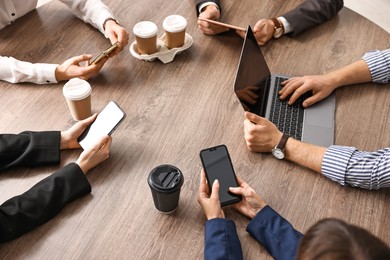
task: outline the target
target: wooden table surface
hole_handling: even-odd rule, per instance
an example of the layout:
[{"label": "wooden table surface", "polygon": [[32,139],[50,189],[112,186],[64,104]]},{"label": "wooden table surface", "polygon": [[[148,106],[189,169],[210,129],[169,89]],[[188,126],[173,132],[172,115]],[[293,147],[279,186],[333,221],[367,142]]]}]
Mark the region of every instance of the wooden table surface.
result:
[{"label": "wooden table surface", "polygon": [[[187,32],[193,37],[194,43],[189,49],[179,54],[172,63],[164,64],[159,61],[145,62],[134,58],[127,49],[107,63],[100,75],[89,80],[93,89],[92,98],[93,111],[99,111],[111,100],[118,102],[127,113],[127,118],[114,134],[110,159],[90,172],[88,178],[92,186],[92,193],[70,204],[49,222],[16,240],[0,245],[0,259],[203,259],[205,217],[196,200],[201,166],[199,155],[201,149],[220,144],[228,146],[237,173],[245,180],[276,210],[303,233],[318,220],[327,217],[336,217],[366,228],[389,244],[390,210],[386,203],[390,198],[389,190],[371,191],[342,186],[308,170],[286,161],[277,161],[269,154],[253,154],[246,147],[243,135],[244,113],[233,91],[233,83],[243,40],[233,33],[212,37],[204,35],[197,27],[194,1],[132,0],[107,0],[106,2],[129,32],[138,21],[149,20],[157,24],[161,36],[163,19],[170,14],[180,14],[187,18],[188,24]],[[272,72],[293,75],[321,74],[356,61],[368,50],[390,48],[389,34],[371,22],[344,7],[335,19],[293,38],[285,37],[270,42],[261,48]],[[63,4],[53,0],[0,31],[0,55],[33,62],[60,63],[70,57],[85,53],[98,54],[110,44],[100,32],[73,16]],[[362,84],[337,90],[336,125],[336,144],[354,146],[364,150],[375,150],[390,145],[389,129],[390,89],[388,85]],[[16,133],[26,130],[65,130],[74,124],[62,93],[63,83],[49,85],[0,83],[0,133]],[[150,170],[163,163],[173,164],[181,169],[185,177],[178,209],[173,215],[164,215],[155,210],[147,180]],[[222,20],[243,27],[250,23],[253,27],[257,19],[279,15],[293,8],[303,0],[286,1],[254,0],[245,2],[225,0]],[[23,192],[40,180],[65,165],[76,160],[81,151],[62,151],[61,164],[48,167],[11,169],[0,174],[0,202]],[[228,207],[225,211],[227,217],[235,221],[243,249],[245,259],[272,259],[268,254],[245,230],[249,220]],[[135,40],[131,33],[130,43]]]}]

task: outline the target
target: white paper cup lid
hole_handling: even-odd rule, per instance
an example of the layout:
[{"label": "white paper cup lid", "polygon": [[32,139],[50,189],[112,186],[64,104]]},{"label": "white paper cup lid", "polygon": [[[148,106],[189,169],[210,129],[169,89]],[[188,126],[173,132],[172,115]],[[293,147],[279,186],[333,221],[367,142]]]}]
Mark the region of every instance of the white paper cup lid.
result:
[{"label": "white paper cup lid", "polygon": [[133,28],[133,34],[141,38],[147,38],[155,36],[157,33],[158,29],[155,23],[148,21],[144,21],[137,23]]},{"label": "white paper cup lid", "polygon": [[63,90],[63,94],[67,99],[72,100],[81,100],[87,97],[91,94],[92,90],[91,86],[90,85],[87,81],[77,78],[72,78],[74,79],[71,79],[64,85]]},{"label": "white paper cup lid", "polygon": [[187,22],[185,18],[183,16],[177,15],[171,15],[167,17],[166,17],[163,22],[163,26],[164,30],[165,30],[172,33],[179,32],[183,31],[186,27],[187,26]]}]

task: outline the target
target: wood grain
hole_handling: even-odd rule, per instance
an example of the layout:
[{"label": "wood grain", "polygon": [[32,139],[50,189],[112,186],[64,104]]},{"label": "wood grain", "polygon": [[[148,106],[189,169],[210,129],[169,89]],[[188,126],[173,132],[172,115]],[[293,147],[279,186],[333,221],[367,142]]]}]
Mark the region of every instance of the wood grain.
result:
[{"label": "wood grain", "polygon": [[[320,218],[337,217],[366,228],[389,244],[390,240],[387,202],[390,198],[389,190],[369,191],[341,186],[308,170],[284,161],[276,161],[270,154],[256,154],[248,151],[243,138],[243,112],[233,92],[233,83],[243,40],[232,32],[213,37],[204,35],[198,30],[196,13],[192,1],[132,0],[106,0],[121,22],[130,32],[135,23],[145,19],[156,22],[162,35],[162,22],[167,15],[180,14],[188,19],[187,31],[195,40],[192,47],[176,56],[172,63],[164,64],[158,61],[144,62],[132,57],[127,49],[106,63],[101,74],[89,81],[93,88],[92,99],[93,111],[99,111],[111,100],[118,102],[127,114],[127,118],[114,134],[110,160],[91,171],[87,176],[93,188],[91,194],[73,202],[51,221],[18,239],[0,246],[0,259],[202,259],[205,218],[196,200],[198,190],[200,166],[199,153],[201,149],[223,143],[228,146],[237,173],[253,187],[270,205],[284,216],[299,230],[304,232]],[[368,50],[389,48],[390,34],[345,7],[335,19],[293,38],[285,37],[268,43],[262,49],[272,72],[293,75],[319,74],[341,67],[358,59]],[[0,47],[3,55],[33,62],[61,63],[68,58],[83,53],[98,54],[110,44],[97,30],[79,20],[63,4],[53,1],[17,20],[15,24],[0,31]],[[390,89],[388,85],[361,84],[337,90],[336,133],[336,144],[354,146],[364,150],[374,150],[390,145],[389,127]],[[52,85],[16,84],[0,82],[0,133],[15,133],[25,130],[65,130],[74,124],[62,94],[62,83]],[[162,215],[155,210],[147,179],[150,170],[162,163],[174,164],[183,171],[185,178],[177,211],[171,215]],[[258,19],[278,15],[292,8],[302,1],[242,1],[225,0],[222,21],[244,27],[248,24],[254,25]],[[0,202],[21,193],[57,169],[77,159],[80,150],[63,152],[60,165],[33,169],[19,168],[3,172],[0,176]],[[226,215],[235,221],[243,249],[245,259],[271,259],[267,252],[245,231],[248,220],[231,209],[226,209]],[[130,42],[135,40],[131,33]]]}]

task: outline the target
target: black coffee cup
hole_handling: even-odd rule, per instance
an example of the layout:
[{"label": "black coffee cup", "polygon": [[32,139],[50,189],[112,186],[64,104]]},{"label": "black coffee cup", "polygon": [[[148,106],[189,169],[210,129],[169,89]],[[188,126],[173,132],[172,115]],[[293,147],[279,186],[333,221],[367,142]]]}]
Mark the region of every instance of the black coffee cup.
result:
[{"label": "black coffee cup", "polygon": [[184,177],[181,171],[177,167],[170,165],[166,164],[155,167],[150,173],[148,179],[148,183],[151,189],[154,202],[156,209],[162,213],[168,214],[174,212],[178,205],[181,187],[184,181]]}]

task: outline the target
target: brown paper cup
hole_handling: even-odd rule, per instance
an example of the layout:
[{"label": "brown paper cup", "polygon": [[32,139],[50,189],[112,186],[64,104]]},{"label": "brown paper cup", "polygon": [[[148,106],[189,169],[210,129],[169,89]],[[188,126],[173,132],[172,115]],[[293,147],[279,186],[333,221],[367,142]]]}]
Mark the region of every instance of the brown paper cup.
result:
[{"label": "brown paper cup", "polygon": [[92,90],[90,85],[87,81],[77,78],[73,78],[66,83],[63,88],[63,93],[65,97],[71,114],[74,120],[78,120],[77,121],[85,119],[91,116],[91,92]]},{"label": "brown paper cup", "polygon": [[157,52],[157,31],[158,31],[157,27],[153,22],[147,21],[143,21],[138,23],[133,27],[133,35],[134,33],[136,39],[138,52],[141,54],[152,54]]},{"label": "brown paper cup", "polygon": [[178,15],[173,15],[166,17],[163,23],[163,27],[166,33],[166,40],[165,44],[169,49],[181,47],[184,45],[185,39],[185,35],[187,23],[186,19],[182,16]]}]

